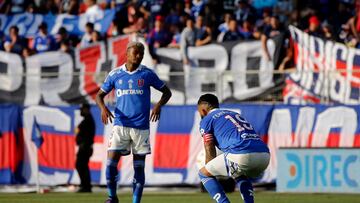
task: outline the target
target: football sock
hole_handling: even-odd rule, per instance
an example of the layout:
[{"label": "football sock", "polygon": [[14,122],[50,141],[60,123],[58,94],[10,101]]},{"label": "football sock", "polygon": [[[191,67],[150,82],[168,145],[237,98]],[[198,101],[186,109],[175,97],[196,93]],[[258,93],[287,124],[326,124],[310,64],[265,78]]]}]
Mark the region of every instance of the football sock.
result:
[{"label": "football sock", "polygon": [[140,203],[143,191],[143,189],[145,181],[145,175],[144,170],[145,164],[145,160],[134,160],[133,164],[134,168],[134,172],[133,187],[133,203]]},{"label": "football sock", "polygon": [[113,199],[117,199],[116,191],[117,189],[118,174],[118,168],[117,170],[118,161],[116,161],[112,159],[109,159],[107,160],[106,171],[107,186],[108,194],[109,198]]},{"label": "football sock", "polygon": [[240,177],[242,178],[237,179],[237,183],[239,184],[239,187],[242,198],[243,199],[245,203],[254,203],[253,188],[251,183],[249,179],[244,177]]},{"label": "football sock", "polygon": [[218,203],[230,203],[230,202],[226,196],[224,191],[222,187],[215,177],[210,177],[206,176],[200,172],[199,171],[199,176],[202,183],[212,198]]}]

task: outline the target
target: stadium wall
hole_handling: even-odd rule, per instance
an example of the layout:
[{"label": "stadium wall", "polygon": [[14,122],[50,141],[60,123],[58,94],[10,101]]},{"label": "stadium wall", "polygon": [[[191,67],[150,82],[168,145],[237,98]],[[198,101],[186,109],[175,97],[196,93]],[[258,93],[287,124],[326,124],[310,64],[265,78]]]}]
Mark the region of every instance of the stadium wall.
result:
[{"label": "stadium wall", "polygon": [[[74,128],[82,119],[77,106],[33,106],[23,107],[15,105],[0,105],[0,127],[1,131],[0,144],[0,184],[35,184],[38,171],[41,185],[78,184],[79,180],[75,167],[76,148],[74,133]],[[268,144],[271,151],[271,161],[267,171],[257,182],[275,182],[277,175],[277,169],[284,165],[277,162],[277,155],[279,147],[304,148],[322,147],[329,148],[349,147],[354,148],[360,148],[360,129],[359,124],[360,106],[340,106],[314,105],[306,106],[273,104],[226,104],[221,107],[239,112],[253,124],[255,129]],[[148,156],[146,163],[147,185],[187,184],[194,185],[200,184],[197,174],[198,167],[203,164],[201,154],[203,147],[201,136],[198,131],[200,119],[195,106],[191,105],[183,106],[164,106],[159,123],[151,123],[151,134],[152,154]],[[100,113],[98,107],[92,106],[91,110],[96,122],[96,132],[94,148],[94,153],[90,161],[91,176],[94,184],[105,185],[106,142],[111,131],[111,125],[105,126],[100,122]],[[130,156],[122,158],[119,165],[121,185],[130,185],[132,180],[132,161]],[[39,139],[43,140],[42,145],[35,145]],[[37,135],[37,130],[41,132]]]}]

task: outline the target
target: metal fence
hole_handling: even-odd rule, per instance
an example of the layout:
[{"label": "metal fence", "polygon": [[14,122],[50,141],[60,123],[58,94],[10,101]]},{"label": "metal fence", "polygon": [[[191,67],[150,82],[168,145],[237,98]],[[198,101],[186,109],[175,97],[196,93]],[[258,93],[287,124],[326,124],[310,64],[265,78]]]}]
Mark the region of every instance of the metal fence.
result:
[{"label": "metal fence", "polygon": [[[201,69],[193,71],[173,72],[157,68],[156,71],[160,78],[165,81],[173,92],[173,97],[169,104],[195,104],[199,95],[208,92],[217,94],[221,102],[227,103],[250,102],[264,102],[279,103],[284,102],[283,91],[286,86],[285,82],[286,78],[297,84],[302,90],[297,93],[296,97],[301,98],[310,93],[317,98],[319,103],[330,104],[334,103],[333,91],[338,91],[337,97],[342,98],[340,102],[334,102],[347,104],[346,98],[350,92],[357,91],[359,92],[359,88],[352,86],[357,80],[357,75],[360,70],[355,70],[351,71],[345,70],[331,70],[327,71],[309,70],[304,70],[300,71],[294,68],[293,69],[268,71],[251,70],[243,71],[218,71],[211,69]],[[35,82],[42,82],[30,78],[34,78],[49,79],[52,86],[62,86],[62,80],[51,80],[59,77],[59,72],[43,72],[41,73],[24,73],[20,75],[27,80]],[[93,76],[92,80],[99,85],[104,81],[108,73],[107,71],[93,72],[83,72],[77,71],[70,73],[62,73],[62,76],[69,75],[74,78],[80,78],[86,76]],[[352,103],[360,103],[360,97],[351,99]],[[10,77],[20,77],[14,73],[6,76]],[[113,104],[114,98],[110,98],[106,101]],[[341,86],[341,91],[336,90],[338,85],[339,82]],[[152,100],[155,101],[160,95],[155,95]],[[306,101],[298,101],[299,104],[306,104]]]}]

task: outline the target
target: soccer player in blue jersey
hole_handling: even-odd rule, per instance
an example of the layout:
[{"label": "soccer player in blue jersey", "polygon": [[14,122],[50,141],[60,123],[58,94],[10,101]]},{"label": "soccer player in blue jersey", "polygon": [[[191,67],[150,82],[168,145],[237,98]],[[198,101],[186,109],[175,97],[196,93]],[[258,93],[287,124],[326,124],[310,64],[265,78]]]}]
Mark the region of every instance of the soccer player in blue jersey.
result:
[{"label": "soccer player in blue jersey", "polygon": [[[228,203],[230,202],[226,196],[223,189],[215,177],[216,176],[228,176],[234,178],[239,185],[240,189],[241,195],[245,203],[253,203],[254,201],[252,184],[249,179],[257,177],[267,168],[270,158],[269,150],[267,146],[256,133],[252,125],[237,113],[229,110],[219,109],[219,103],[217,97],[211,94],[205,94],[200,97],[198,101],[198,111],[202,118],[200,125],[200,132],[203,137],[206,155],[205,166],[199,170],[199,176],[204,186],[213,199],[219,203]],[[216,157],[216,151],[215,146],[224,153]]]},{"label": "soccer player in blue jersey", "polygon": [[[145,156],[151,153],[149,138],[149,120],[154,121],[159,120],[160,116],[161,107],[167,103],[171,96],[171,90],[158,77],[154,72],[145,66],[140,64],[143,58],[144,52],[144,45],[138,42],[132,42],[128,44],[126,53],[127,59],[125,64],[110,72],[98,93],[96,100],[101,112],[102,123],[106,124],[114,118],[114,126],[111,135],[109,139],[106,172],[107,185],[109,198],[104,202],[109,203],[119,203],[116,192],[118,177],[118,172],[117,167],[120,157],[128,155],[132,152],[133,156],[134,177],[133,182],[133,203],[140,203],[145,180],[144,168],[145,164]],[[115,118],[104,103],[104,98],[112,89],[115,89],[116,99]],[[150,88],[151,86],[163,93],[161,99],[154,106],[150,116]]]}]

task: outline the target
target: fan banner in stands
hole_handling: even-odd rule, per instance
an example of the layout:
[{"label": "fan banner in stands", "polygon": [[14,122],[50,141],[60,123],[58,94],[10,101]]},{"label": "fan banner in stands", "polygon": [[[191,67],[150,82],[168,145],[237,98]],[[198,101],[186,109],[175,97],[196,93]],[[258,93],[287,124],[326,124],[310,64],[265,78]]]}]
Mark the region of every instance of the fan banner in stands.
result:
[{"label": "fan banner in stands", "polygon": [[294,58],[296,66],[296,73],[289,74],[286,81],[286,87],[284,90],[284,102],[292,104],[318,103],[322,101],[344,104],[360,104],[360,50],[348,47],[344,44],[339,43],[322,39],[308,34],[295,27],[289,26],[294,47]]},{"label": "fan banner in stands", "polygon": [[[59,107],[55,106],[31,106],[23,108],[13,105],[0,105],[0,127],[1,131],[0,142],[0,184],[6,184],[25,183],[34,184],[39,170],[40,184],[45,185],[78,184],[79,178],[75,168],[75,160],[77,148],[75,141],[74,130],[82,119],[78,106]],[[272,182],[276,180],[278,167],[282,167],[282,163],[277,161],[277,152],[280,147],[299,148],[338,148],[345,147],[360,148],[360,128],[359,124],[360,106],[336,106],[314,105],[310,106],[239,104],[226,104],[221,107],[241,113],[254,127],[263,140],[268,143],[271,153],[271,159],[269,167],[263,176],[256,181],[263,182]],[[182,184],[189,184],[196,185],[200,182],[197,176],[198,168],[204,164],[203,143],[199,130],[200,117],[196,110],[196,105],[163,106],[160,122],[151,123],[150,130],[150,138],[152,154],[147,156],[146,165],[147,185]],[[107,140],[111,132],[112,125],[105,126],[101,123],[99,108],[92,106],[91,111],[95,119],[96,129],[94,151],[89,164],[93,184],[106,184],[105,175]],[[119,165],[121,185],[130,185],[132,180],[132,156],[127,156],[122,158]],[[38,129],[41,133],[35,134]]]},{"label": "fan banner in stands", "polygon": [[22,108],[18,106],[14,105],[6,105],[2,104],[4,105],[0,105],[0,184],[17,184],[26,183],[27,181],[22,175],[23,166],[24,162],[24,157],[26,149],[24,144],[24,140],[22,124]]},{"label": "fan banner in stands", "polygon": [[[0,77],[1,81],[0,86],[0,103],[11,102],[23,105],[35,105],[39,104],[58,105],[78,104],[86,100],[91,103],[95,103],[95,96],[107,73],[124,63],[126,58],[126,46],[129,41],[144,41],[144,39],[131,36],[121,36],[107,41],[94,44],[88,47],[75,49],[73,56],[59,51],[37,54],[22,60],[18,55],[4,52],[0,52]],[[192,64],[183,66],[179,49],[165,48],[158,48],[159,62],[154,68],[159,75],[168,85],[173,92],[173,96],[168,104],[196,104],[198,96],[206,92],[216,93],[222,102],[227,99],[244,100],[257,96],[274,86],[273,75],[274,63],[263,58],[260,40],[259,41],[244,42],[217,44],[212,44],[200,47],[190,47],[189,52]],[[152,59],[146,47],[143,64],[153,68]],[[275,45],[273,41],[269,39],[268,44],[270,52],[274,53]],[[152,101],[157,101],[160,96],[157,91],[153,91]],[[246,71],[253,71],[247,75]]]},{"label": "fan banner in stands", "polygon": [[11,15],[0,15],[0,19],[1,23],[0,30],[4,31],[8,36],[10,27],[16,25],[19,29],[19,34],[23,36],[29,37],[33,37],[37,33],[39,25],[44,22],[48,25],[48,29],[49,33],[55,35],[61,27],[65,27],[70,34],[80,36],[84,34],[85,30],[85,25],[87,22],[91,22],[95,24],[95,29],[102,33],[106,33],[115,15],[115,10],[111,9],[108,10],[104,10],[103,14],[96,16],[90,16],[86,14],[75,15],[63,14],[58,15],[46,14],[48,15],[26,13]]},{"label": "fan banner in stands", "polygon": [[[273,62],[265,59],[263,55],[260,41],[254,41],[250,42],[228,43],[207,45],[200,47],[189,47],[189,57],[191,61],[190,65],[183,65],[181,57],[180,50],[176,49],[162,48],[157,51],[160,63],[157,66],[158,69],[169,69],[170,72],[184,71],[185,76],[181,78],[178,76],[170,76],[170,81],[175,83],[169,83],[170,87],[178,91],[185,91],[185,102],[188,104],[195,104],[199,95],[210,92],[215,93],[223,100],[230,98],[241,100],[256,96],[273,86],[273,75],[272,71],[274,70]],[[275,49],[275,45],[272,40],[268,40],[269,53],[273,53]],[[231,70],[231,77],[223,77],[226,70]],[[251,74],[245,74],[248,70],[253,71]],[[233,82],[233,91],[229,86]]]}]

